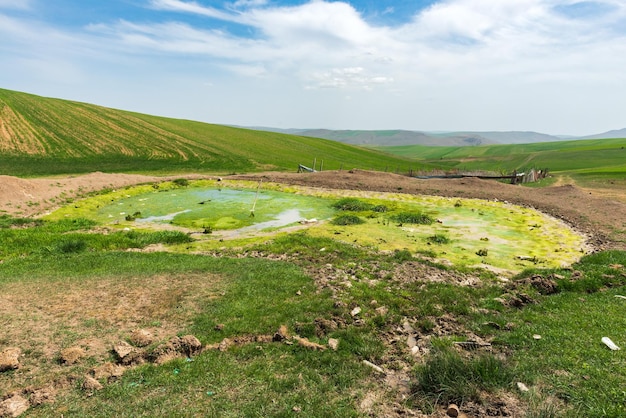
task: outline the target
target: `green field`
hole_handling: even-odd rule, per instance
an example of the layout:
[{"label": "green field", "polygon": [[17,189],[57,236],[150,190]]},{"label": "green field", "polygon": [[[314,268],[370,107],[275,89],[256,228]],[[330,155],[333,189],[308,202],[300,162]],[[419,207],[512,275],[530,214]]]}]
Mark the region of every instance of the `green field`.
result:
[{"label": "green field", "polygon": [[327,140],[237,128],[191,121],[159,117],[112,109],[94,105],[44,97],[0,89],[0,115],[4,124],[0,136],[0,174],[31,176],[93,172],[141,172],[164,173],[199,172],[225,173],[276,170],[296,171],[300,163],[311,168],[316,160],[316,169],[332,170],[356,168],[407,172],[417,168],[416,163],[409,159]]},{"label": "green field", "polygon": [[[91,194],[87,200],[63,199],[67,207],[45,218],[18,218],[0,214],[0,359],[17,347],[19,366],[4,366],[0,373],[0,415],[10,416],[8,404],[22,400],[30,407],[22,416],[105,417],[201,416],[220,417],[357,417],[443,414],[451,402],[469,416],[566,417],[622,417],[626,415],[626,314],[626,251],[601,251],[586,255],[579,251],[572,266],[541,263],[538,256],[518,258],[519,269],[508,277],[484,267],[489,261],[519,255],[501,253],[506,226],[512,223],[537,246],[543,234],[558,238],[558,234],[539,224],[533,211],[494,202],[415,197],[408,204],[391,195],[320,196],[329,202],[298,195],[300,204],[315,207],[317,216],[328,218],[328,224],[228,243],[217,232],[230,226],[212,205],[213,193],[183,198],[208,212],[172,223],[162,222],[157,229],[137,228],[137,218],[180,212],[155,198],[158,214],[145,201],[156,194],[168,196],[192,185],[183,179],[170,185],[150,185]],[[324,160],[324,169],[427,170],[431,168],[506,171],[537,167],[593,185],[626,185],[625,139],[464,148],[410,147],[369,150],[327,141],[156,117],[0,89],[0,173],[25,177],[99,171],[146,173],[222,173],[292,169]],[[251,223],[250,202],[258,196],[253,187],[237,197],[245,202],[238,215],[228,214],[229,222]],[[264,203],[274,203],[278,213],[297,204],[265,190],[257,207],[260,222]],[[193,334],[204,349],[193,351],[179,341]],[[614,352],[601,342],[606,336],[623,349]],[[133,336],[140,330],[152,337],[144,345]],[[445,263],[456,256],[476,259],[470,263]],[[131,347],[131,354],[119,354],[121,341]],[[478,221],[465,226],[459,216]],[[194,234],[181,227],[206,230]],[[549,249],[562,253],[558,242]]]},{"label": "green field", "polygon": [[414,146],[382,147],[378,149],[403,157],[412,158],[429,165],[436,165],[448,170],[481,170],[510,173],[515,170],[522,171],[532,168],[547,169],[554,174],[566,174],[577,178],[620,179],[626,176],[626,138],[616,139],[582,140],[544,143],[466,147],[436,147]]}]

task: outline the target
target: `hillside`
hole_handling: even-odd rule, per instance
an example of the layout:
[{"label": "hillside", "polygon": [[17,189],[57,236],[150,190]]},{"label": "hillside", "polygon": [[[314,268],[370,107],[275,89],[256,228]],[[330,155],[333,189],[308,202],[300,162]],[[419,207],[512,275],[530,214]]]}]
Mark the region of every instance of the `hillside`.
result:
[{"label": "hillside", "polygon": [[451,169],[476,169],[514,171],[532,167],[549,169],[553,172],[560,171],[597,172],[626,172],[626,139],[614,138],[612,139],[578,140],[528,144],[496,145],[473,147],[434,147],[416,146],[380,147],[380,149],[397,155],[420,160],[426,163],[436,163]]},{"label": "hillside", "polygon": [[327,140],[269,132],[265,132],[154,116],[107,108],[90,104],[37,96],[8,90],[0,89],[0,174],[29,175],[90,172],[96,170],[113,172],[128,171],[159,171],[164,172],[189,171],[233,172],[267,170],[295,170],[300,163],[312,167],[314,159],[326,169],[352,168],[409,170],[414,163],[407,159]]},{"label": "hillside", "polygon": [[434,146],[476,146],[496,144],[518,144],[561,141],[565,138],[529,131],[483,131],[435,132],[429,132],[402,130],[339,130],[317,129],[289,129],[261,128],[255,129],[277,132],[288,133],[297,135],[328,139],[349,144],[365,146],[406,146],[411,145]]}]

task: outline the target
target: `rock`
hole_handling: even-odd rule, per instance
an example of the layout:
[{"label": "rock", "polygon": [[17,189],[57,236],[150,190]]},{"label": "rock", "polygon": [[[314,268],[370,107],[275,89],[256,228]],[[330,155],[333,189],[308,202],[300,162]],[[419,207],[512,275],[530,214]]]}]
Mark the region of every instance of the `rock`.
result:
[{"label": "rock", "polygon": [[417,345],[417,341],[415,337],[416,336],[410,335],[407,338],[407,346],[411,349]]},{"label": "rock", "polygon": [[450,417],[458,417],[460,413],[458,406],[454,404],[450,404],[447,409],[446,412],[446,414]]},{"label": "rock", "polygon": [[218,331],[222,331],[224,329],[225,325],[223,324],[217,324],[214,328],[214,330]]},{"label": "rock", "polygon": [[96,391],[103,389],[103,385],[97,380],[93,378],[90,376],[86,376],[85,381],[84,381],[82,386],[84,390],[89,392]]},{"label": "rock", "polygon": [[529,389],[525,384],[521,382],[517,382],[517,384],[516,384],[519,391],[524,393],[529,391]]},{"label": "rock", "polygon": [[21,349],[16,347],[10,347],[0,352],[0,372],[17,369],[20,367],[19,358],[21,354]]},{"label": "rock", "polygon": [[113,345],[113,350],[116,354],[120,360],[122,360],[134,351],[135,351],[135,348],[128,343],[124,341],[121,341]]},{"label": "rock", "polygon": [[64,365],[71,365],[76,363],[85,356],[85,351],[80,347],[70,347],[61,351],[60,356],[60,362]]},{"label": "rock", "polygon": [[328,343],[328,345],[331,349],[335,351],[338,349],[339,341],[338,339],[333,338],[329,338]]},{"label": "rock", "polygon": [[148,331],[144,329],[139,329],[132,332],[130,338],[131,343],[138,347],[144,347],[150,345],[154,340],[153,335]]},{"label": "rock", "polygon": [[28,400],[19,395],[16,394],[0,403],[0,417],[17,417],[26,411],[30,406]]},{"label": "rock", "polygon": [[384,316],[388,313],[388,308],[386,306],[382,306],[375,309],[375,310],[379,315]]},{"label": "rock", "polygon": [[361,313],[361,308],[357,306],[358,307],[355,307],[350,313],[352,317],[356,316]]}]

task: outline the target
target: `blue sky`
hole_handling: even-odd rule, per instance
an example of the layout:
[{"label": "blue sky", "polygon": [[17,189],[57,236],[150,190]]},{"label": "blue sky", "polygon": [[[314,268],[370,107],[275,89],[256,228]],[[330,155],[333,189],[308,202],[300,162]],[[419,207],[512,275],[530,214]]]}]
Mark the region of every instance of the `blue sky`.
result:
[{"label": "blue sky", "polygon": [[80,101],[139,112],[223,124],[293,128],[447,130],[529,130],[555,134],[585,135],[626,127],[626,0],[579,1],[575,0],[355,0],[351,1],[293,0],[0,0],[0,88]]}]

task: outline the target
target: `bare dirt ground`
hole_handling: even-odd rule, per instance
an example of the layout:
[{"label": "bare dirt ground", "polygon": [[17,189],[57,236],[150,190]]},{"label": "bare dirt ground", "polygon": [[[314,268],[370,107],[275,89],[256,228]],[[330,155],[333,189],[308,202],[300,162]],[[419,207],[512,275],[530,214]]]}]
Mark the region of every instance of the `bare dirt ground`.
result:
[{"label": "bare dirt ground", "polygon": [[[570,181],[557,183],[557,187],[533,188],[474,178],[444,180],[440,179],[417,179],[389,173],[350,170],[346,171],[331,171],[305,174],[299,173],[265,173],[230,176],[234,179],[260,180],[325,188],[380,191],[492,200],[496,199],[534,208],[547,214],[561,219],[590,236],[590,243],[597,249],[626,249],[626,190],[585,189],[577,186]],[[8,176],[0,176],[0,213],[23,216],[35,216],[61,205],[68,200],[90,192],[109,188],[113,189],[140,183],[168,180],[164,177],[124,174],[91,173],[87,175],[64,177],[25,179]]]},{"label": "bare dirt ground", "polygon": [[[45,398],[42,402],[54,401],[54,394],[71,385],[66,376],[84,374],[88,367],[79,361],[75,364],[62,361],[65,355],[69,360],[75,352],[98,364],[104,361],[112,344],[140,327],[148,329],[157,340],[176,333],[185,321],[184,317],[174,317],[169,308],[174,304],[183,301],[190,315],[196,311],[195,298],[189,296],[189,289],[211,293],[219,286],[204,288],[192,277],[175,280],[150,277],[151,284],[139,281],[130,286],[126,283],[100,283],[96,289],[91,284],[71,287],[38,284],[49,289],[39,289],[35,297],[31,287],[18,284],[6,286],[7,293],[0,296],[1,311],[15,322],[0,340],[1,345],[18,342],[22,350],[31,350],[34,354],[30,360],[25,359],[21,370],[8,385],[0,388],[8,391],[32,385],[22,390],[29,395],[32,406],[37,396]],[[547,188],[531,188],[472,178],[448,180],[423,180],[387,173],[353,170],[302,174],[292,173],[263,173],[231,176],[226,178],[267,181],[332,189],[344,189],[500,200],[531,207],[563,220],[589,236],[590,244],[596,249],[626,249],[626,191],[580,188],[569,180]],[[80,176],[25,179],[0,175],[0,213],[24,217],[37,216],[90,192],[166,180],[171,178],[139,175],[93,173]],[[434,269],[424,272],[422,265],[412,265],[394,272],[394,277],[401,282],[435,277],[464,286],[474,286],[476,278],[454,275],[444,277]],[[383,337],[392,349],[389,362],[397,361],[407,349],[407,336],[415,333],[407,322],[402,330]],[[463,334],[453,318],[437,318],[433,335]],[[317,271],[312,274],[319,286],[331,285],[335,277],[346,276],[345,272]],[[398,396],[407,390],[403,383],[409,374],[405,371],[391,376],[389,386]],[[508,402],[501,397],[487,405],[502,403],[499,413],[521,410],[514,399]],[[426,354],[428,336],[420,336],[417,352]],[[472,416],[484,416],[485,406],[464,409]],[[129,295],[139,303],[124,304]],[[68,330],[81,334],[78,340]],[[174,177],[203,178],[199,175]],[[387,416],[402,416],[400,412]],[[48,387],[46,381],[55,383]],[[158,326],[150,327],[157,320]]]}]

